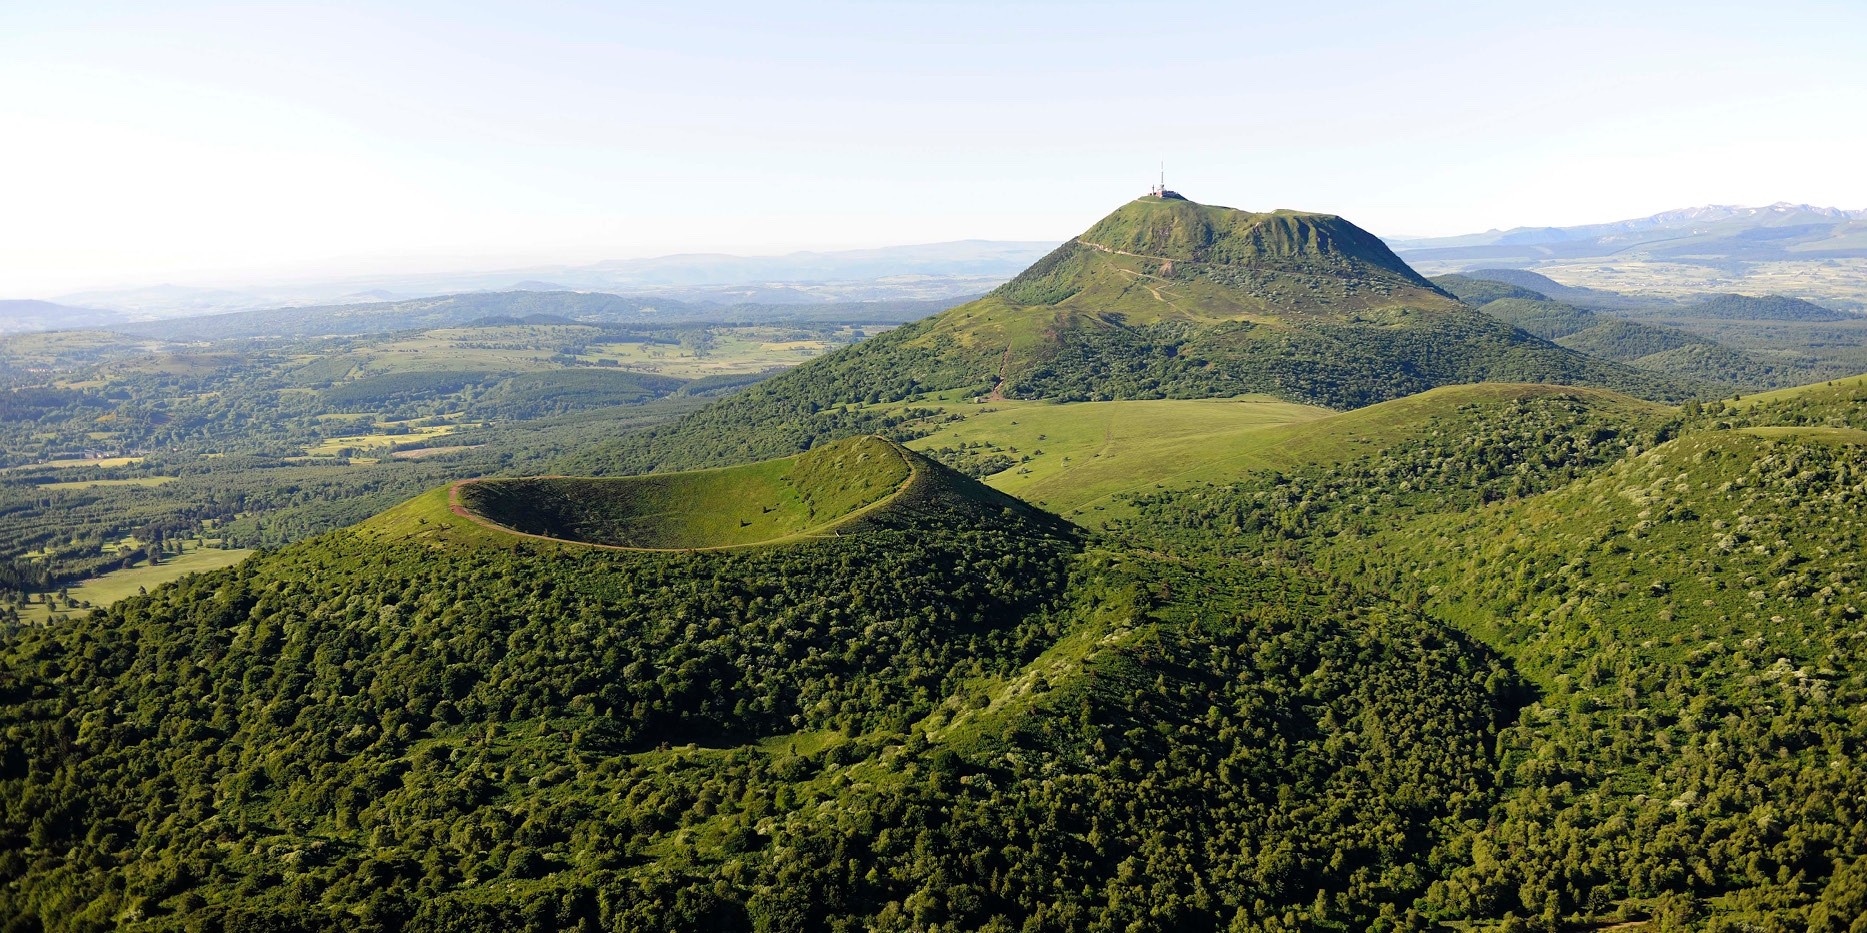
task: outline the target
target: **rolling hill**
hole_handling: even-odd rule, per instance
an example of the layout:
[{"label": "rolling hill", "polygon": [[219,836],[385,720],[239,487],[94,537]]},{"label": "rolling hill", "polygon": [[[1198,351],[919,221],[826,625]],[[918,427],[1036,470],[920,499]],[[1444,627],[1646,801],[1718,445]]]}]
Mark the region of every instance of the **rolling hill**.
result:
[{"label": "rolling hill", "polygon": [[1708,297],[1668,311],[1669,315],[1688,320],[1787,321],[1816,322],[1832,322],[1858,320],[1859,316],[1835,310],[1802,299],[1779,295],[1750,296],[1733,294],[1723,294]]},{"label": "rolling hill", "polygon": [[1069,535],[1069,525],[885,439],[865,435],[833,442],[792,457],[718,469],[614,478],[559,476],[465,480],[427,493],[361,524],[353,532],[375,541],[418,542],[434,546],[506,544],[516,537],[551,545],[649,551],[704,551],[832,538],[878,528],[933,527],[973,519],[1038,535]]},{"label": "rolling hill", "polygon": [[60,304],[36,300],[0,300],[0,334],[15,334],[41,331],[104,326],[124,321],[124,316],[115,312]]},{"label": "rolling hill", "polygon": [[1535,272],[1517,269],[1480,268],[1461,273],[1433,276],[1432,281],[1470,303],[1478,304],[1504,297],[1536,297],[1594,310],[1624,310],[1660,306],[1670,306],[1673,302],[1597,289],[1567,285]]},{"label": "rolling hill", "polygon": [[[1522,270],[1482,269],[1435,279],[1473,304],[1530,292],[1566,305],[1649,326],[1688,333],[1716,343],[1745,357],[1742,361],[1702,357],[1702,349],[1655,359],[1655,370],[1684,372],[1715,383],[1746,385],[1789,385],[1850,376],[1867,367],[1867,316],[1784,295],[1686,294],[1668,301],[1563,285],[1539,274]],[[1780,268],[1767,277],[1769,289],[1782,288],[1787,277],[1801,284],[1810,279],[1801,271]],[[1622,332],[1639,337],[1633,345],[1652,344],[1653,333],[1622,328]],[[1593,347],[1557,340],[1582,351],[1595,352]]]},{"label": "rolling hill", "polygon": [[987,484],[1095,529],[1125,519],[1130,511],[1125,501],[1131,496],[1233,481],[1257,474],[1342,463],[1431,432],[1454,434],[1471,414],[1540,401],[1570,405],[1608,423],[1635,423],[1663,417],[1670,408],[1602,390],[1535,384],[1484,383],[1448,386],[1344,413],[1263,398],[1072,403],[939,402],[924,420],[929,432],[906,444],[983,476]]},{"label": "rolling hill", "polygon": [[[1117,530],[1162,547],[1262,560],[1276,553],[1331,577],[1390,595],[1487,644],[1533,684],[1532,701],[1500,736],[1499,804],[1469,839],[1469,855],[1427,899],[1454,915],[1518,918],[1532,929],[1562,930],[1620,922],[1652,929],[1785,928],[1844,932],[1867,911],[1867,851],[1851,828],[1867,786],[1854,751],[1867,735],[1860,597],[1867,589],[1861,520],[1864,380],[1854,378],[1641,417],[1547,398],[1438,411],[1430,428],[1352,459],[1136,497],[1134,517]],[[1669,873],[1674,854],[1693,860],[1691,874]]]},{"label": "rolling hill", "polygon": [[649,432],[566,462],[566,473],[634,473],[724,464],[787,455],[829,438],[893,429],[904,414],[885,405],[946,393],[979,397],[1075,402],[1128,399],[1219,398],[1259,393],[1307,404],[1350,409],[1443,385],[1489,381],[1527,381],[1600,386],[1650,397],[1682,397],[1691,391],[1674,381],[1567,350],[1475,311],[1414,273],[1376,238],[1339,217],[1288,211],[1256,213],[1150,196],[1128,203],[987,296],[814,361],[704,410],[665,430]]},{"label": "rolling hill", "polygon": [[[1485,274],[1436,276],[1435,281],[1484,313],[1534,335],[1580,352],[1681,380],[1747,390],[1802,384],[1825,374],[1816,360],[1761,354],[1734,349],[1700,333],[1664,324],[1629,320],[1625,316],[1657,314],[1676,319],[1691,319],[1691,307],[1675,307],[1662,311],[1630,311],[1599,312],[1553,300],[1522,285],[1477,277]],[[1708,307],[1728,310],[1733,316],[1748,308],[1776,309],[1778,315],[1813,314],[1815,320],[1826,320],[1821,314],[1834,313],[1815,304],[1788,299],[1746,299],[1741,296],[1725,296],[1725,300],[1704,303]]]}]

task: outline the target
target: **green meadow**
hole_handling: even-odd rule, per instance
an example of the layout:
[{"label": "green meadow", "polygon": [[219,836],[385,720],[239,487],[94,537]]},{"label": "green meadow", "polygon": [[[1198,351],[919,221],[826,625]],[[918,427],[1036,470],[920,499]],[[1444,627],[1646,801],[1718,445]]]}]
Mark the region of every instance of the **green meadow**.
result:
[{"label": "green meadow", "polygon": [[167,557],[157,564],[144,563],[90,579],[69,588],[70,598],[90,604],[81,609],[51,608],[41,601],[20,607],[22,621],[44,623],[88,614],[92,609],[108,607],[123,599],[157,587],[191,573],[214,570],[235,564],[254,552],[250,549],[225,549],[202,547],[188,542],[182,555]]},{"label": "green meadow", "polygon": [[1578,396],[1594,404],[1634,413],[1656,413],[1664,407],[1602,390],[1527,384],[1481,384],[1446,387],[1344,413],[1263,396],[1197,400],[1150,400],[1072,403],[944,400],[894,407],[938,409],[930,420],[959,416],[907,445],[951,462],[996,455],[1009,465],[985,478],[989,485],[1085,524],[1097,525],[1126,512],[1116,500],[1123,493],[1225,482],[1256,472],[1338,462],[1411,439],[1435,418],[1466,406],[1553,395]]}]

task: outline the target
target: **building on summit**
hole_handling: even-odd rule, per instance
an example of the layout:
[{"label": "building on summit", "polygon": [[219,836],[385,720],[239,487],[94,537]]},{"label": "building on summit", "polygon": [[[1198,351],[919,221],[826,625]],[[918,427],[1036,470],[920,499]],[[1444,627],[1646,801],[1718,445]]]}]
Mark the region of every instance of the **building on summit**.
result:
[{"label": "building on summit", "polygon": [[1164,181],[1164,166],[1163,166],[1160,182],[1157,186],[1150,186],[1148,197],[1167,199],[1186,200],[1183,196],[1176,192],[1166,189]]}]

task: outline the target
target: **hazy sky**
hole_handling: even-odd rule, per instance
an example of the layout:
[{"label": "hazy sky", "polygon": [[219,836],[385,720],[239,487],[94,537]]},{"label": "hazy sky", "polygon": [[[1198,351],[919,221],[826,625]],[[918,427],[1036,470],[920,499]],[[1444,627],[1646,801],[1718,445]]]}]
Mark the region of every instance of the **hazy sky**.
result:
[{"label": "hazy sky", "polygon": [[220,283],[350,272],[459,270],[700,251],[773,252],[977,238],[1063,240],[1146,188],[1164,158],[1170,186],[1202,201],[1259,209],[1286,207],[1337,212],[1379,233],[1453,234],[1506,225],[1592,223],[1696,204],[1789,201],[1867,208],[1867,2],[1836,2],[1286,3],[557,3],[61,3],[0,0],[0,297],[26,297],[109,284]]}]

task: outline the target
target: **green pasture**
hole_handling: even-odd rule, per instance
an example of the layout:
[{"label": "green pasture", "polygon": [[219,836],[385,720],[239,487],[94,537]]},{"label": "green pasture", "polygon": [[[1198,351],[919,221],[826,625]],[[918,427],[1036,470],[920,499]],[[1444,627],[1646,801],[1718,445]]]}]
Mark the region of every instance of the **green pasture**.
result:
[{"label": "green pasture", "polygon": [[170,476],[149,476],[118,479],[84,480],[70,481],[41,484],[35,488],[42,490],[79,489],[102,487],[133,486],[155,487],[174,481],[178,477]]},{"label": "green pasture", "polygon": [[907,445],[924,453],[972,445],[1015,460],[1017,464],[986,479],[989,485],[1065,516],[1117,492],[1166,480],[1190,465],[1229,456],[1267,429],[1329,416],[1329,410],[1256,395],[1230,399],[1113,401],[1064,404],[1004,401],[947,403],[942,410],[966,415],[964,421],[940,426],[936,432]]},{"label": "green pasture", "polygon": [[1202,400],[1151,400],[1073,403],[954,400],[949,396],[891,407],[934,409],[963,418],[907,445],[930,454],[967,448],[972,455],[1004,455],[1015,464],[985,479],[989,485],[1082,523],[1099,524],[1119,493],[1233,480],[1248,473],[1343,461],[1417,435],[1437,416],[1452,414],[1463,406],[1551,394],[1573,394],[1604,405],[1659,412],[1661,407],[1602,390],[1527,384],[1476,384],[1442,388],[1344,413],[1260,396]]},{"label": "green pasture", "polygon": [[[179,578],[190,573],[213,570],[232,565],[254,552],[250,549],[223,549],[202,547],[187,543],[183,554],[166,558],[154,565],[145,563],[88,580],[69,589],[72,598],[90,603],[91,608],[107,607],[120,600]],[[21,607],[22,620],[30,622],[48,622],[88,613],[90,609],[51,609],[42,602]]]}]

